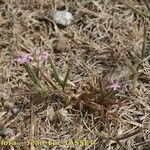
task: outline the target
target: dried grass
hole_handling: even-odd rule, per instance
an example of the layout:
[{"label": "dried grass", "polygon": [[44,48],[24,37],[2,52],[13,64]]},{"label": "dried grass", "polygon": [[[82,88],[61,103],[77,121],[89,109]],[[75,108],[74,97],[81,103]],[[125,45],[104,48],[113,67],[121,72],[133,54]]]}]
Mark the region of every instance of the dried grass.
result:
[{"label": "dried grass", "polygon": [[[138,150],[148,150],[150,139],[150,104],[149,100],[150,96],[150,63],[149,59],[150,51],[150,23],[149,19],[126,6],[121,0],[67,0],[63,1],[59,0],[28,0],[24,1],[6,0],[0,0],[0,75],[0,99],[1,97],[0,105],[1,109],[0,116],[0,132],[1,134],[0,139],[11,140],[17,141],[17,146],[0,146],[3,149],[25,149],[47,150],[50,149],[74,149],[79,150],[84,149],[88,150],[92,149],[99,150],[105,149],[112,150],[129,149]],[[49,93],[38,93],[29,78],[23,67],[17,64],[16,59],[21,52],[29,52],[35,55],[44,50],[48,50],[52,58],[56,63],[58,71],[65,75],[69,65],[72,63],[72,68],[70,72],[70,80],[76,84],[75,88],[68,87],[63,92],[56,83],[55,89],[49,85]],[[103,79],[106,75],[110,79],[118,79],[122,80],[123,86],[120,92],[106,102],[97,102],[97,95],[92,96],[92,93],[98,90],[97,78],[101,77]],[[76,146],[73,148],[63,145],[50,147],[46,145],[28,147],[26,142],[29,138],[39,140],[85,140],[92,140],[96,143],[86,147]],[[73,13],[74,19],[71,25],[65,28],[58,27],[52,20],[52,14],[57,9],[62,10],[66,9]],[[129,0],[124,0],[125,3],[142,12],[149,11],[143,1]],[[143,57],[145,58],[138,71],[140,74],[139,78],[134,82],[128,78],[132,75],[136,80],[135,72],[137,66]],[[50,78],[49,64],[45,62],[42,71],[43,77]],[[14,106],[18,106],[21,110],[17,116],[12,115],[11,110]],[[10,127],[9,134],[5,135],[3,130]]]}]

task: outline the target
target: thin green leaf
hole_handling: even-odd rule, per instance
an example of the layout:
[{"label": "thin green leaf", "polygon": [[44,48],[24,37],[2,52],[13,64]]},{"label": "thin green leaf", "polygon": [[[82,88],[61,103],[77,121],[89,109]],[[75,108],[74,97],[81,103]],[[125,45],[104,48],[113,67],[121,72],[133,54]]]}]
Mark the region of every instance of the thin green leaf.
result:
[{"label": "thin green leaf", "polygon": [[[66,85],[72,86],[75,87],[75,84],[69,80],[68,79]],[[62,83],[64,82],[64,78],[61,76],[59,76],[60,79]]]},{"label": "thin green leaf", "polygon": [[108,98],[112,98],[114,94],[114,91],[112,90],[110,90],[104,93],[104,99]]},{"label": "thin green leaf", "polygon": [[24,64],[24,66],[29,75],[30,78],[33,82],[35,84],[39,87],[41,88],[42,86],[40,84],[39,80],[36,75],[32,68],[31,68],[29,64],[25,63],[27,64]]},{"label": "thin green leaf", "polygon": [[62,82],[59,77],[59,75],[57,71],[56,67],[50,58],[48,58],[48,60],[51,65],[52,71],[53,69],[54,77],[58,83],[62,86]]},{"label": "thin green leaf", "polygon": [[62,84],[62,88],[64,89],[66,85],[69,78],[70,72],[70,67],[67,71],[65,78]]}]

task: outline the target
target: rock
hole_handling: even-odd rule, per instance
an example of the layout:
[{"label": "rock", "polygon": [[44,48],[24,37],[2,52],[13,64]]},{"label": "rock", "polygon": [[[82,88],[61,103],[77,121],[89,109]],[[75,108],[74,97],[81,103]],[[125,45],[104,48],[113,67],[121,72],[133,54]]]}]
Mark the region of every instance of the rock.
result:
[{"label": "rock", "polygon": [[11,112],[14,114],[12,115],[17,115],[20,111],[21,110],[17,107],[13,107],[11,110]]},{"label": "rock", "polygon": [[53,16],[53,20],[56,22],[54,23],[65,26],[69,25],[72,21],[73,19],[73,17],[71,13],[66,11],[56,11]]},{"label": "rock", "polygon": [[12,131],[14,130],[8,127],[5,128],[4,127],[2,132],[4,136],[5,134],[5,136],[8,135],[12,135],[14,131]]}]

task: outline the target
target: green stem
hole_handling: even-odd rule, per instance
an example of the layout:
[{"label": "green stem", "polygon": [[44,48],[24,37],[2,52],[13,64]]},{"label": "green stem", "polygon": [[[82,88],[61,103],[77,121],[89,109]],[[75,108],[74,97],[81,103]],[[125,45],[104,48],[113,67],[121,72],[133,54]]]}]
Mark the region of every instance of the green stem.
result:
[{"label": "green stem", "polygon": [[27,62],[25,65],[24,63],[24,66],[29,75],[30,79],[32,80],[34,84],[41,88],[42,88],[42,87],[39,80],[34,71]]},{"label": "green stem", "polygon": [[66,85],[69,78],[70,73],[70,69],[69,68],[66,74],[65,78],[63,82],[62,87],[64,89]]},{"label": "green stem", "polygon": [[62,82],[59,77],[59,75],[57,71],[56,67],[50,58],[48,58],[48,60],[50,64],[54,74],[54,77],[58,83],[62,86]]}]

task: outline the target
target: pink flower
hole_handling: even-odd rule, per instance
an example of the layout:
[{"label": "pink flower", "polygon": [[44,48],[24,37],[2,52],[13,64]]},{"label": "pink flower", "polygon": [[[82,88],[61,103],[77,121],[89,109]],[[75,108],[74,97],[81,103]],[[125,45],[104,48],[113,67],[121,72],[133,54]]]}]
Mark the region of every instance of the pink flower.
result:
[{"label": "pink flower", "polygon": [[29,59],[32,59],[31,55],[27,53],[23,53],[25,54],[21,54],[21,55],[17,60],[17,62],[21,64],[27,63],[31,60]]},{"label": "pink flower", "polygon": [[121,87],[119,81],[115,81],[115,80],[111,82],[113,84],[110,86],[113,90],[114,91],[115,91],[119,88]]},{"label": "pink flower", "polygon": [[47,51],[43,51],[41,54],[42,57],[47,60],[49,56],[49,53]]}]

